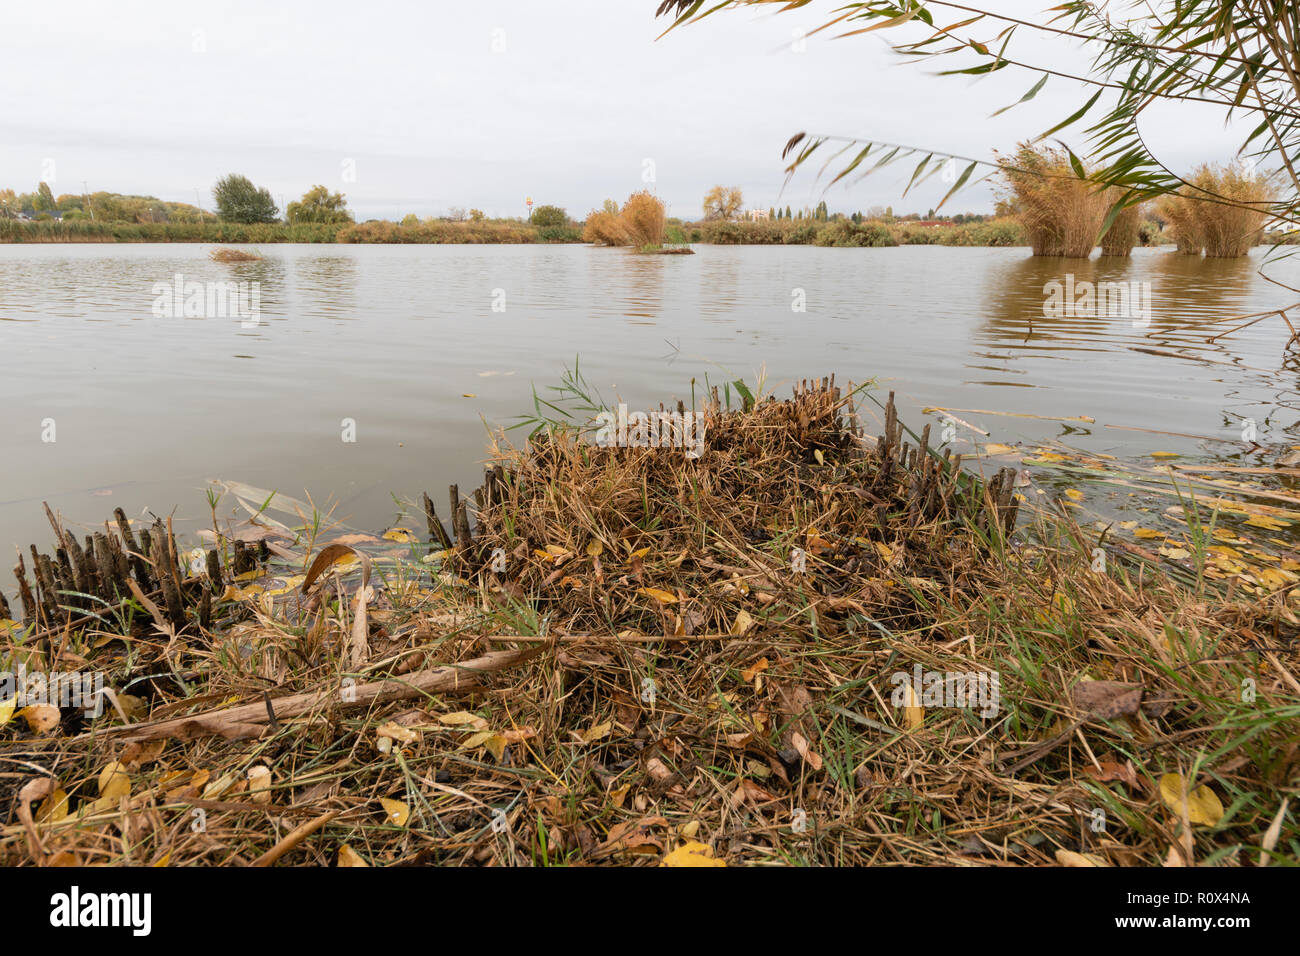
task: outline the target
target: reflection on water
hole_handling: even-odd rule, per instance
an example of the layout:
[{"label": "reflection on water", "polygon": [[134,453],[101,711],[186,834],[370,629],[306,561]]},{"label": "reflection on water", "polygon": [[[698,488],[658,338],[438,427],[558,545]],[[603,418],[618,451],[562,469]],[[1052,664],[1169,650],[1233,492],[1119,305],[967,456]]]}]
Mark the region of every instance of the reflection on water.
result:
[{"label": "reflection on water", "polygon": [[[1275,318],[1209,345],[1186,325],[1287,304],[1289,294],[1255,275],[1260,260],[1205,260],[1140,249],[1131,260],[1034,260],[1025,249],[734,247],[697,246],[695,256],[644,256],[579,246],[267,246],[259,262],[219,264],[199,245],[0,246],[0,351],[4,360],[0,438],[8,454],[0,479],[0,540],[23,543],[45,540],[42,498],[77,522],[98,522],[118,504],[131,514],[177,507],[182,531],[201,520],[204,480],[224,476],[333,504],[354,525],[375,529],[392,520],[392,498],[474,482],[489,423],[505,423],[532,406],[532,384],[551,385],[575,356],[606,399],[645,408],[725,379],[754,376],[762,364],[779,394],[795,379],[831,373],[897,391],[901,413],[919,423],[924,405],[1096,418],[1096,424],[962,414],[1006,443],[1063,437],[1089,451],[1126,457],[1161,449],[1187,454],[1241,454],[1240,422],[1253,417],[1266,443],[1297,441],[1297,364],[1283,355],[1286,328]],[[262,322],[246,330],[237,318],[166,319],[153,316],[151,287],[180,273],[198,282],[258,281]],[[1071,273],[1077,282],[1150,282],[1151,326],[1135,329],[1130,317],[1044,316],[1044,286]],[[1281,280],[1300,286],[1300,263],[1290,259],[1270,267]],[[39,441],[45,418],[57,420],[57,443]],[[341,442],[342,419],[356,420],[357,443]],[[1126,428],[1211,437],[1213,442]]]}]

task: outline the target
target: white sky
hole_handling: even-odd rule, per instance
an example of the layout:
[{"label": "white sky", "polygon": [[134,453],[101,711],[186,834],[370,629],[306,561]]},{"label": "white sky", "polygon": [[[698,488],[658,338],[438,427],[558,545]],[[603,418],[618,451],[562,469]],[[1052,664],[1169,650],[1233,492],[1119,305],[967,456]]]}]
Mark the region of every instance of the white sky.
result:
[{"label": "white sky", "polygon": [[[439,214],[453,206],[481,208],[492,215],[523,215],[525,197],[562,206],[578,219],[606,198],[622,199],[641,187],[645,160],[654,161],[654,190],[669,203],[669,214],[695,218],[704,192],[713,184],[740,185],[750,206],[813,205],[824,196],[805,171],[782,193],[782,145],[797,130],[866,135],[985,158],[1053,125],[1083,102],[1082,86],[1053,78],[1034,101],[991,120],[991,112],[1021,97],[1038,76],[1010,68],[990,78],[934,77],[938,64],[902,63],[882,38],[914,36],[894,29],[841,40],[813,36],[802,53],[792,50],[792,31],[821,24],[837,4],[827,1],[796,12],[726,11],[655,41],[669,21],[652,16],[659,0],[490,0],[421,2],[328,0],[71,0],[9,1],[0,10],[0,185],[28,192],[44,177],[58,194],[89,189],[153,195],[211,206],[210,187],[219,176],[237,171],[268,187],[281,206],[317,182],[345,192],[357,218]],[[1215,114],[1184,108],[1152,116],[1143,132],[1162,159],[1180,169],[1205,160],[1227,161],[1236,145]],[[831,211],[893,205],[896,212],[925,211],[947,188],[937,180],[901,199],[909,167],[826,193]],[[1059,70],[1082,66],[1087,60],[1070,42],[1022,33],[1013,53]],[[1055,0],[989,0],[992,9],[1040,22]],[[989,211],[990,191],[981,186],[952,201],[947,211]],[[994,30],[979,26],[973,36],[988,41]],[[355,181],[344,180],[347,160],[355,165]]]}]

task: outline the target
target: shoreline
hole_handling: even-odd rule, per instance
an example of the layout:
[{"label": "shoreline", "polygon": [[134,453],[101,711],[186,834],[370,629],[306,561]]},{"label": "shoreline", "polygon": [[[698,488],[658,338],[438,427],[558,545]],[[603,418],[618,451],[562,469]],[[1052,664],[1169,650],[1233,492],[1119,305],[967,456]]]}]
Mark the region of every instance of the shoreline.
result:
[{"label": "shoreline", "polygon": [[[1300,715],[1294,617],[1285,591],[1248,599],[1049,512],[1021,516],[1013,468],[982,479],[899,422],[892,404],[826,379],[796,386],[793,397],[723,404],[715,387],[702,409],[708,448],[695,460],[676,448],[588,446],[556,421],[521,449],[495,448],[481,488],[463,497],[451,486],[447,525],[424,495],[427,538],[404,526],[362,536],[278,525],[263,514],[294,503],[267,501],[254,520],[216,530],[207,552],[183,552],[166,522],[132,528],[121,513],[83,548],[51,512],[55,553],[32,552],[36,585],[24,582],[25,634],[9,633],[9,658],[30,696],[99,685],[119,689],[114,705],[92,715],[86,701],[24,701],[0,723],[0,735],[49,779],[49,798],[24,810],[40,841],[11,840],[0,856],[12,863],[81,862],[88,833],[132,825],[131,862],[206,863],[216,839],[233,865],[265,858],[278,841],[268,811],[329,815],[319,839],[286,863],[384,865],[404,862],[649,864],[692,853],[710,865],[943,862],[1142,866],[1246,854],[1275,813],[1280,791],[1269,761]],[[353,753],[323,787],[312,754]],[[970,799],[940,809],[923,794],[960,785]],[[1251,634],[1271,634],[1268,670],[1253,666]],[[1196,826],[1170,847],[1168,829],[1186,823],[1189,792]],[[145,799],[159,826],[134,827]],[[186,826],[197,805],[207,807],[205,830]],[[882,424],[876,438],[863,428],[865,411]]]}]

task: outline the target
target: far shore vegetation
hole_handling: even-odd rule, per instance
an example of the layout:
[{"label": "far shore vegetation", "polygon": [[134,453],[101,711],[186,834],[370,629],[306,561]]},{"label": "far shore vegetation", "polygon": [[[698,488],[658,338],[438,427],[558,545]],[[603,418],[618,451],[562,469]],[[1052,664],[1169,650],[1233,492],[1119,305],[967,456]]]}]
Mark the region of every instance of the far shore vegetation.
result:
[{"label": "far shore vegetation", "polygon": [[[891,206],[831,213],[823,200],[816,207],[792,208],[790,204],[747,208],[740,187],[713,186],[704,197],[699,221],[667,216],[664,202],[649,191],[636,192],[622,205],[610,198],[579,221],[555,205],[538,205],[527,218],[491,218],[478,209],[451,208],[445,215],[356,222],[343,194],[317,184],[281,211],[268,190],[235,173],[221,178],[213,188],[214,212],[186,203],[105,192],[55,195],[45,182],[28,194],[0,188],[0,243],[96,242],[518,244],[523,243],[588,243],[650,253],[690,253],[689,244],[860,247],[927,245],[999,247],[1029,246],[1035,255],[1076,257],[1089,255],[1099,243],[1105,256],[1127,256],[1134,246],[1173,245],[1180,252],[1217,258],[1246,255],[1253,246],[1279,239],[1265,231],[1265,216],[1176,194],[1126,210],[1111,223],[1104,222],[1115,197],[1077,176],[1065,156],[1048,148],[1023,145],[1001,161],[1001,188],[994,212],[941,215],[934,210],[896,214]],[[1234,168],[1205,164],[1189,180],[1221,194],[1261,203],[1268,195],[1268,181],[1244,176]]]}]

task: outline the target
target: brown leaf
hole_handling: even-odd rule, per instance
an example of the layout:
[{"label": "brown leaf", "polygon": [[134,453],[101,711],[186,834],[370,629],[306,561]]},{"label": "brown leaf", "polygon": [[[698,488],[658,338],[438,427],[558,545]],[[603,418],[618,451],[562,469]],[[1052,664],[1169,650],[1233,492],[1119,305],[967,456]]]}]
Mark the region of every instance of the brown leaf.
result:
[{"label": "brown leaf", "polygon": [[1083,773],[1099,782],[1120,781],[1131,787],[1135,787],[1137,783],[1137,777],[1135,769],[1130,759],[1123,764],[1113,761],[1099,761],[1100,769],[1090,765],[1084,768]]},{"label": "brown leaf", "polygon": [[1113,681],[1082,681],[1073,688],[1072,697],[1074,705],[1089,718],[1105,720],[1138,712],[1144,691],[1143,686]]}]

